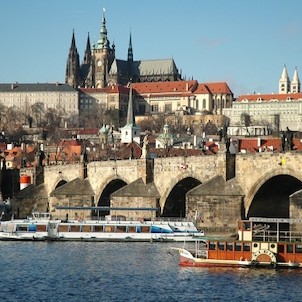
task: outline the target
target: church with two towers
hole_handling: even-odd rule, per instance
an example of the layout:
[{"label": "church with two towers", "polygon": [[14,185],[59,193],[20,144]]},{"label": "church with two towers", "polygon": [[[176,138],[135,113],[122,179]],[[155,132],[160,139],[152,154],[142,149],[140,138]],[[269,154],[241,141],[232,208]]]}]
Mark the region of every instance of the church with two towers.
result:
[{"label": "church with two towers", "polygon": [[76,88],[103,88],[112,85],[126,85],[130,82],[136,83],[141,82],[176,81],[183,79],[173,59],[147,60],[143,60],[135,61],[133,57],[132,41],[131,32],[129,42],[127,60],[120,60],[115,57],[115,44],[111,45],[107,34],[105,14],[104,9],[103,12],[99,40],[91,46],[89,34],[88,35],[84,56],[81,63],[79,55],[77,50],[74,31],[72,34],[72,39],[66,66],[65,83]]}]

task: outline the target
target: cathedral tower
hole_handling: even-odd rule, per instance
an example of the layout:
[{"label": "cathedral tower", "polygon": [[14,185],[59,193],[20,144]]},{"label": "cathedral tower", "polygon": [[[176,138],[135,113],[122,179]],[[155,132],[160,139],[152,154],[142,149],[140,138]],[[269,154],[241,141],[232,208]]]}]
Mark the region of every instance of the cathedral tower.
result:
[{"label": "cathedral tower", "polygon": [[69,51],[69,53],[66,66],[65,83],[66,83],[74,87],[81,85],[80,65],[79,62],[79,55],[76,47],[74,31],[73,30],[71,45]]},{"label": "cathedral tower", "polygon": [[97,45],[94,45],[92,51],[92,73],[94,76],[94,81],[93,86],[96,88],[102,88],[107,86],[108,78],[108,73],[115,57],[115,49],[114,45],[110,48],[110,43],[108,39],[107,34],[105,14],[105,10],[103,8],[103,14],[101,27],[100,32],[100,38],[97,43]]}]

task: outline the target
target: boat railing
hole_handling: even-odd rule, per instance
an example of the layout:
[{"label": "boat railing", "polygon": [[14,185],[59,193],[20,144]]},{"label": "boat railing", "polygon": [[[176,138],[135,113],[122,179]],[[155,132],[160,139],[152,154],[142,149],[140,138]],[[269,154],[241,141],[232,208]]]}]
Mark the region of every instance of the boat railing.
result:
[{"label": "boat railing", "polygon": [[300,233],[293,232],[289,231],[278,231],[266,230],[260,231],[256,230],[258,231],[253,233],[253,241],[259,241],[278,242],[302,242],[302,234]]}]

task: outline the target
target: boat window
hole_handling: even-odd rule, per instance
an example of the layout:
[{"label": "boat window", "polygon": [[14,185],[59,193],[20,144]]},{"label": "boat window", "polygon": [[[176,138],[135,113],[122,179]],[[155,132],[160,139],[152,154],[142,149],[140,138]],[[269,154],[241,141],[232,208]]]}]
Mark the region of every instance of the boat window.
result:
[{"label": "boat window", "polygon": [[242,247],[241,243],[240,242],[236,242],[235,245],[235,251],[241,251]]},{"label": "boat window", "polygon": [[243,250],[246,251],[250,251],[251,250],[251,246],[250,243],[244,243]]},{"label": "boat window", "polygon": [[97,225],[95,226],[94,227],[94,231],[97,232],[103,232],[103,226],[101,225]]},{"label": "boat window", "polygon": [[104,232],[114,232],[115,230],[115,226],[105,226],[104,228]]},{"label": "boat window", "polygon": [[27,226],[25,225],[26,226],[18,225],[17,227],[17,231],[21,231],[26,232],[27,230]]},{"label": "boat window", "polygon": [[280,253],[284,253],[284,245],[283,244],[281,245],[282,244],[278,245],[278,252]]},{"label": "boat window", "polygon": [[80,231],[85,232],[91,232],[91,226],[89,225],[83,225],[82,228],[82,230]]},{"label": "boat window", "polygon": [[244,225],[244,230],[250,230],[251,224],[251,222],[245,222]]},{"label": "boat window", "polygon": [[288,244],[287,247],[287,253],[293,253],[293,244]]},{"label": "boat window", "polygon": [[37,231],[42,232],[46,232],[46,225],[42,225],[38,224],[37,227]]},{"label": "boat window", "polygon": [[209,245],[209,250],[216,250],[216,242],[210,242]]},{"label": "boat window", "polygon": [[219,242],[218,245],[218,249],[224,251],[225,249],[225,242]]},{"label": "boat window", "polygon": [[233,251],[234,247],[233,243],[228,242],[227,245],[227,251]]},{"label": "boat window", "polygon": [[150,231],[150,227],[148,226],[142,226],[141,228],[141,232],[144,233],[149,233]]},{"label": "boat window", "polygon": [[68,232],[68,225],[61,224],[60,226],[59,224],[58,231],[61,232]]},{"label": "boat window", "polygon": [[71,225],[70,228],[70,232],[80,232],[80,226],[78,225]]},{"label": "boat window", "polygon": [[135,233],[136,231],[136,227],[134,226],[129,226],[128,228],[128,232],[131,233]]},{"label": "boat window", "polygon": [[125,233],[126,231],[126,226],[118,225],[116,228],[116,232]]},{"label": "boat window", "polygon": [[296,244],[295,252],[298,253],[302,253],[302,245],[300,244]]}]

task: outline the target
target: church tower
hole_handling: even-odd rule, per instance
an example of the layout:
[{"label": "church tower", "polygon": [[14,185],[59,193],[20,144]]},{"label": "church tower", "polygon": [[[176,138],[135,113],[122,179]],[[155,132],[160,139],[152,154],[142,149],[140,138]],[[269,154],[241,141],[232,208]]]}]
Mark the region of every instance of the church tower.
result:
[{"label": "church tower", "polygon": [[279,82],[279,94],[286,94],[290,92],[290,82],[287,71],[286,65],[284,65],[283,69]]},{"label": "church tower", "polygon": [[291,93],[300,93],[300,81],[299,79],[297,67],[295,67],[295,69],[292,81],[291,82]]},{"label": "church tower", "polygon": [[105,15],[105,11],[103,8],[103,14],[101,27],[100,32],[100,38],[97,43],[97,45],[94,45],[92,51],[92,63],[93,85],[96,88],[102,88],[107,86],[108,78],[108,73],[115,57],[115,49],[114,45],[110,48],[110,43],[107,36],[106,22]]},{"label": "church tower", "polygon": [[73,31],[71,44],[67,61],[66,67],[65,82],[70,85],[74,87],[81,85],[80,67],[79,60],[79,55],[76,47],[74,31]]},{"label": "church tower", "polygon": [[135,141],[139,144],[140,144],[140,127],[136,125],[135,120],[134,108],[133,107],[132,86],[130,86],[129,98],[127,116],[127,121],[126,125],[122,128],[121,129],[121,143],[131,143]]}]

